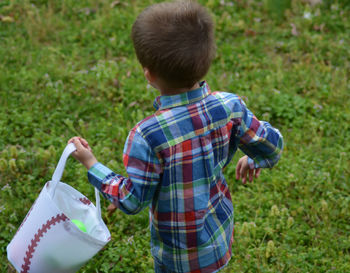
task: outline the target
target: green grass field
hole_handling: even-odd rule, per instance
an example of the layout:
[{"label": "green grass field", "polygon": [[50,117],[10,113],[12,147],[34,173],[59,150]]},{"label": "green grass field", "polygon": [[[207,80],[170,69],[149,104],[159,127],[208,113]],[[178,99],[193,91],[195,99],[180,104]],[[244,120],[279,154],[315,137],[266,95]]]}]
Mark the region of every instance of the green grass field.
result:
[{"label": "green grass field", "polygon": [[[241,95],[258,118],[269,122],[284,134],[285,146],[282,158],[273,170],[263,170],[261,177],[253,183],[245,186],[234,179],[235,164],[240,154],[236,155],[231,165],[225,171],[235,207],[235,240],[233,246],[233,256],[229,264],[222,272],[350,272],[350,15],[350,6],[347,1],[309,1],[245,0],[235,1],[209,0],[200,2],[209,8],[216,22],[217,56],[206,78],[212,89],[228,91]],[[99,160],[117,172],[125,175],[122,159],[122,151],[128,132],[137,122],[153,112],[152,103],[158,92],[147,85],[133,51],[130,35],[131,25],[140,11],[154,1],[72,0],[1,0],[0,6],[0,272],[13,272],[6,258],[6,248],[46,181],[50,180],[59,157],[69,138],[79,134],[88,140]],[[128,216],[119,211],[109,216],[107,212],[108,201],[103,200],[103,217],[112,234],[112,241],[78,272],[153,272],[153,260],[150,254],[147,210],[135,216]],[[88,183],[85,168],[70,158],[63,179],[93,200],[93,187]]]}]

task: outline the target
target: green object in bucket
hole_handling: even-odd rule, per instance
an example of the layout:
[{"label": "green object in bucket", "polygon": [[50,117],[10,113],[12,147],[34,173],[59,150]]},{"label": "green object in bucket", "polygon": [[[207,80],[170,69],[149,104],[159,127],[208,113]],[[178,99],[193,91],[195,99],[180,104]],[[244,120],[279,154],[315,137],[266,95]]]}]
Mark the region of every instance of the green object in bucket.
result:
[{"label": "green object in bucket", "polygon": [[87,231],[86,227],[85,227],[84,223],[79,220],[75,219],[70,220],[82,231],[86,233]]}]

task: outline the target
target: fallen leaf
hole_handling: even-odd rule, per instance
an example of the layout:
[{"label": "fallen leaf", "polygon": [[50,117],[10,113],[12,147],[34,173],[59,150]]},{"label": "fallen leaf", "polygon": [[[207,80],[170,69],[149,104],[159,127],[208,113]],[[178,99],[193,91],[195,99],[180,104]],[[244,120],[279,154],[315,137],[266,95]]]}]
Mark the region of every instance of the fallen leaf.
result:
[{"label": "fallen leaf", "polygon": [[0,15],[0,21],[5,22],[14,22],[14,18],[9,16],[4,16]]},{"label": "fallen leaf", "polygon": [[312,6],[319,4],[323,3],[322,2],[322,0],[303,0],[303,2],[308,3]]},{"label": "fallen leaf", "polygon": [[135,101],[131,102],[128,106],[128,108],[130,108],[136,105],[137,103],[138,102]]},{"label": "fallen leaf", "polygon": [[96,13],[96,10],[91,8],[85,7],[87,8],[83,8],[79,10],[80,12],[86,14],[84,15],[88,15]]},{"label": "fallen leaf", "polygon": [[246,31],[245,29],[245,36],[253,37],[256,36],[256,32],[255,31],[251,29],[247,29]]},{"label": "fallen leaf", "polygon": [[115,1],[111,3],[110,6],[112,8],[113,8],[121,3],[119,2],[121,1]]}]

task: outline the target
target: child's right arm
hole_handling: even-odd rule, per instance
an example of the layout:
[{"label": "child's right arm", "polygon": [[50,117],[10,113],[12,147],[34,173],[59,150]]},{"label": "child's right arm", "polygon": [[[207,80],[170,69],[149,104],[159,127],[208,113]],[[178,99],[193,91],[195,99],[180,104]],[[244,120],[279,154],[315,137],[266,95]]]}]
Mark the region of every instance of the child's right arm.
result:
[{"label": "child's right arm", "polygon": [[135,129],[131,131],[126,142],[123,159],[128,176],[127,178],[114,172],[107,167],[98,162],[92,152],[86,140],[79,137],[72,138],[69,142],[73,142],[76,146],[77,150],[71,155],[81,162],[88,170],[88,176],[89,182],[99,190],[105,198],[109,199],[114,205],[109,207],[108,211],[113,211],[116,207],[128,214],[133,214],[137,213],[147,206],[152,202],[154,194],[158,186],[162,169],[157,157],[146,141]]}]

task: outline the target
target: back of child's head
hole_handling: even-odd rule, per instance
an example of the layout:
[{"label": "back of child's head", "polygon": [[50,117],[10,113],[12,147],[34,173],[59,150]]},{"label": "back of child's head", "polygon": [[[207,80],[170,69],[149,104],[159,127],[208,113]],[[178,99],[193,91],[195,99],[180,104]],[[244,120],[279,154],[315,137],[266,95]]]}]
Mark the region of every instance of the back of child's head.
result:
[{"label": "back of child's head", "polygon": [[169,87],[178,88],[192,87],[197,82],[203,78],[208,71],[215,54],[214,26],[211,17],[206,9],[200,5],[192,1],[177,1],[156,4],[151,6],[146,9],[139,15],[134,24],[132,30],[132,37],[137,57],[142,66],[147,68],[155,75],[164,81]]}]

